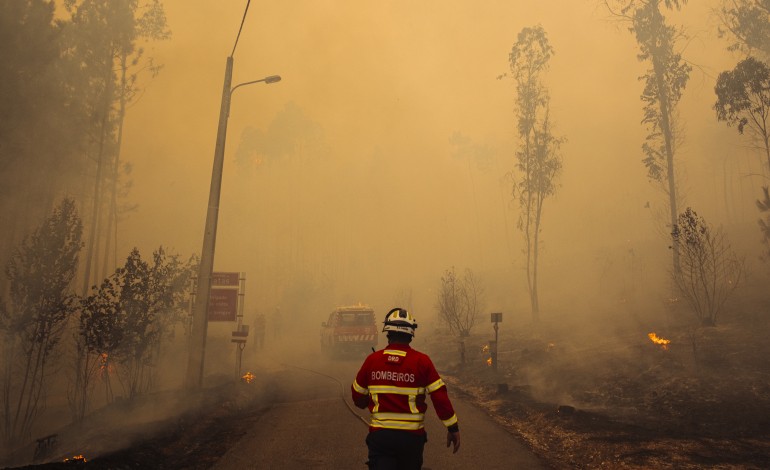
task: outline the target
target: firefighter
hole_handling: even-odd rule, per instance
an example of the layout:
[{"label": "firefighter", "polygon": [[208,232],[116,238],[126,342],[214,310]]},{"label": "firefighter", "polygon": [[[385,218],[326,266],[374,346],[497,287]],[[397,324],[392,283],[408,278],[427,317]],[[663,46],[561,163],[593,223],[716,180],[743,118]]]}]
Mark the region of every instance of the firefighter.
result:
[{"label": "firefighter", "polygon": [[430,396],[437,414],[447,429],[447,447],[453,444],[453,454],[460,448],[460,436],[457,418],[447,392],[447,388],[435,368],[429,356],[411,348],[409,344],[412,340],[417,324],[411,314],[403,308],[393,308],[385,317],[383,331],[387,334],[388,346],[384,349],[371,353],[365,360],[352,385],[352,398],[356,406],[363,409],[368,406],[371,416],[368,435],[366,441],[368,448],[368,465],[370,469],[422,469],[423,452],[427,436],[424,427],[424,414],[427,409],[426,394]]}]

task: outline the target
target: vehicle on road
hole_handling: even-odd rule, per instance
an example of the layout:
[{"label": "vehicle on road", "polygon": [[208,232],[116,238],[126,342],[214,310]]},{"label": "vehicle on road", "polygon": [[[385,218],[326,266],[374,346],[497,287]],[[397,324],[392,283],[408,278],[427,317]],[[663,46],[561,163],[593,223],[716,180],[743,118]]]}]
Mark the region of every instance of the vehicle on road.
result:
[{"label": "vehicle on road", "polygon": [[349,357],[354,356],[359,357],[363,353],[370,353],[376,348],[378,339],[378,332],[373,308],[363,304],[347,306],[341,306],[334,309],[329,315],[327,321],[322,322],[320,335],[321,339],[321,349],[324,354],[330,357]]}]

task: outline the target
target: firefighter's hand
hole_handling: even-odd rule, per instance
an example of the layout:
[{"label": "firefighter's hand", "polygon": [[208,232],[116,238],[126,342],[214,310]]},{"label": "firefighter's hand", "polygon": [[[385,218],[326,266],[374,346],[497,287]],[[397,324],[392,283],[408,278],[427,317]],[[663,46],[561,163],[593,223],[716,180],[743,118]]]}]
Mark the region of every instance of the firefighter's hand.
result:
[{"label": "firefighter's hand", "polygon": [[353,401],[355,406],[361,409],[367,408],[368,405],[368,401],[369,397],[365,395],[361,396],[362,395],[357,396],[353,395]]},{"label": "firefighter's hand", "polygon": [[361,409],[363,409],[367,408],[368,404],[368,399],[367,397],[363,398],[365,399],[357,400],[354,402],[355,406]]},{"label": "firefighter's hand", "polygon": [[448,430],[447,437],[447,445],[446,443],[447,448],[450,447],[450,444],[453,444],[453,453],[456,453],[460,447],[460,431],[454,432],[449,432]]}]

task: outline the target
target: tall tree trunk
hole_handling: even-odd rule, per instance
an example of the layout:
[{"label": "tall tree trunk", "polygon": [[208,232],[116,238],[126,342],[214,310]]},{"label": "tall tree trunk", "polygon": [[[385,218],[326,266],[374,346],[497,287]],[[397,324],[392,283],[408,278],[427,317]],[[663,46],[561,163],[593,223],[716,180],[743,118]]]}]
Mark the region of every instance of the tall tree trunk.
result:
[{"label": "tall tree trunk", "polygon": [[[120,59],[120,67],[121,73],[119,99],[118,122],[117,137],[113,167],[113,171],[111,183],[111,197],[108,212],[108,222],[106,226],[105,243],[105,247],[101,278],[107,277],[114,267],[110,268],[110,260],[113,265],[116,264],[117,234],[117,197],[121,149],[126,106],[127,82],[127,66],[126,62],[127,58],[126,54],[122,53]],[[114,249],[112,244],[113,238],[115,243]],[[110,253],[112,247],[113,253]]]},{"label": "tall tree trunk", "polygon": [[[672,260],[674,272],[678,273],[681,269],[680,265],[678,244],[674,242],[673,238],[676,237],[676,231],[678,215],[674,159],[673,131],[670,120],[670,105],[664,78],[664,67],[661,63],[660,53],[651,47],[653,67],[658,90],[658,98],[661,117],[661,126],[663,134],[666,154],[668,189],[669,196],[670,216],[672,243]],[[656,4],[653,12],[656,21],[663,23],[663,19]]]},{"label": "tall tree trunk", "polygon": [[109,118],[112,101],[113,86],[112,73],[112,62],[110,59],[105,76],[105,80],[104,101],[102,105],[102,113],[100,124],[99,141],[97,155],[97,165],[94,188],[94,193],[90,224],[89,237],[86,249],[85,265],[82,292],[85,297],[91,284],[93,259],[98,245],[100,212],[101,212],[102,195],[105,149],[108,130]]}]

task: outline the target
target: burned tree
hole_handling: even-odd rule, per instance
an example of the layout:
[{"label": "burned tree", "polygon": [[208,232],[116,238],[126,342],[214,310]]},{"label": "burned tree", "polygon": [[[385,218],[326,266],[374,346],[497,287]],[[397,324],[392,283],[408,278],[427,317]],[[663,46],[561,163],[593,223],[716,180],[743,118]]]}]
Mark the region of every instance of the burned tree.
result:
[{"label": "burned tree", "polygon": [[702,326],[714,326],[726,302],[742,280],[744,273],[744,264],[733,251],[721,229],[713,230],[695,211],[688,207],[685,212],[679,215],[674,240],[680,250],[680,270],[672,270],[672,277],[679,291],[690,306]]},{"label": "burned tree", "polygon": [[519,200],[520,210],[518,225],[525,239],[526,273],[533,321],[537,322],[539,318],[538,273],[538,258],[540,250],[540,236],[544,203],[546,199],[554,194],[556,189],[556,179],[562,169],[562,161],[559,151],[564,139],[554,135],[549,106],[550,100],[548,92],[542,81],[542,75],[547,70],[549,61],[554,52],[542,26],[522,29],[509,55],[511,75],[516,84],[517,133],[521,144],[516,153],[516,168],[511,175],[514,180],[513,197]]},{"label": "burned tree", "polygon": [[456,275],[455,268],[451,267],[441,278],[441,284],[438,294],[436,307],[439,313],[440,318],[449,328],[453,334],[462,338],[469,336],[471,330],[475,324],[477,316],[483,307],[483,289],[478,280],[470,269],[466,269],[461,278]]}]

